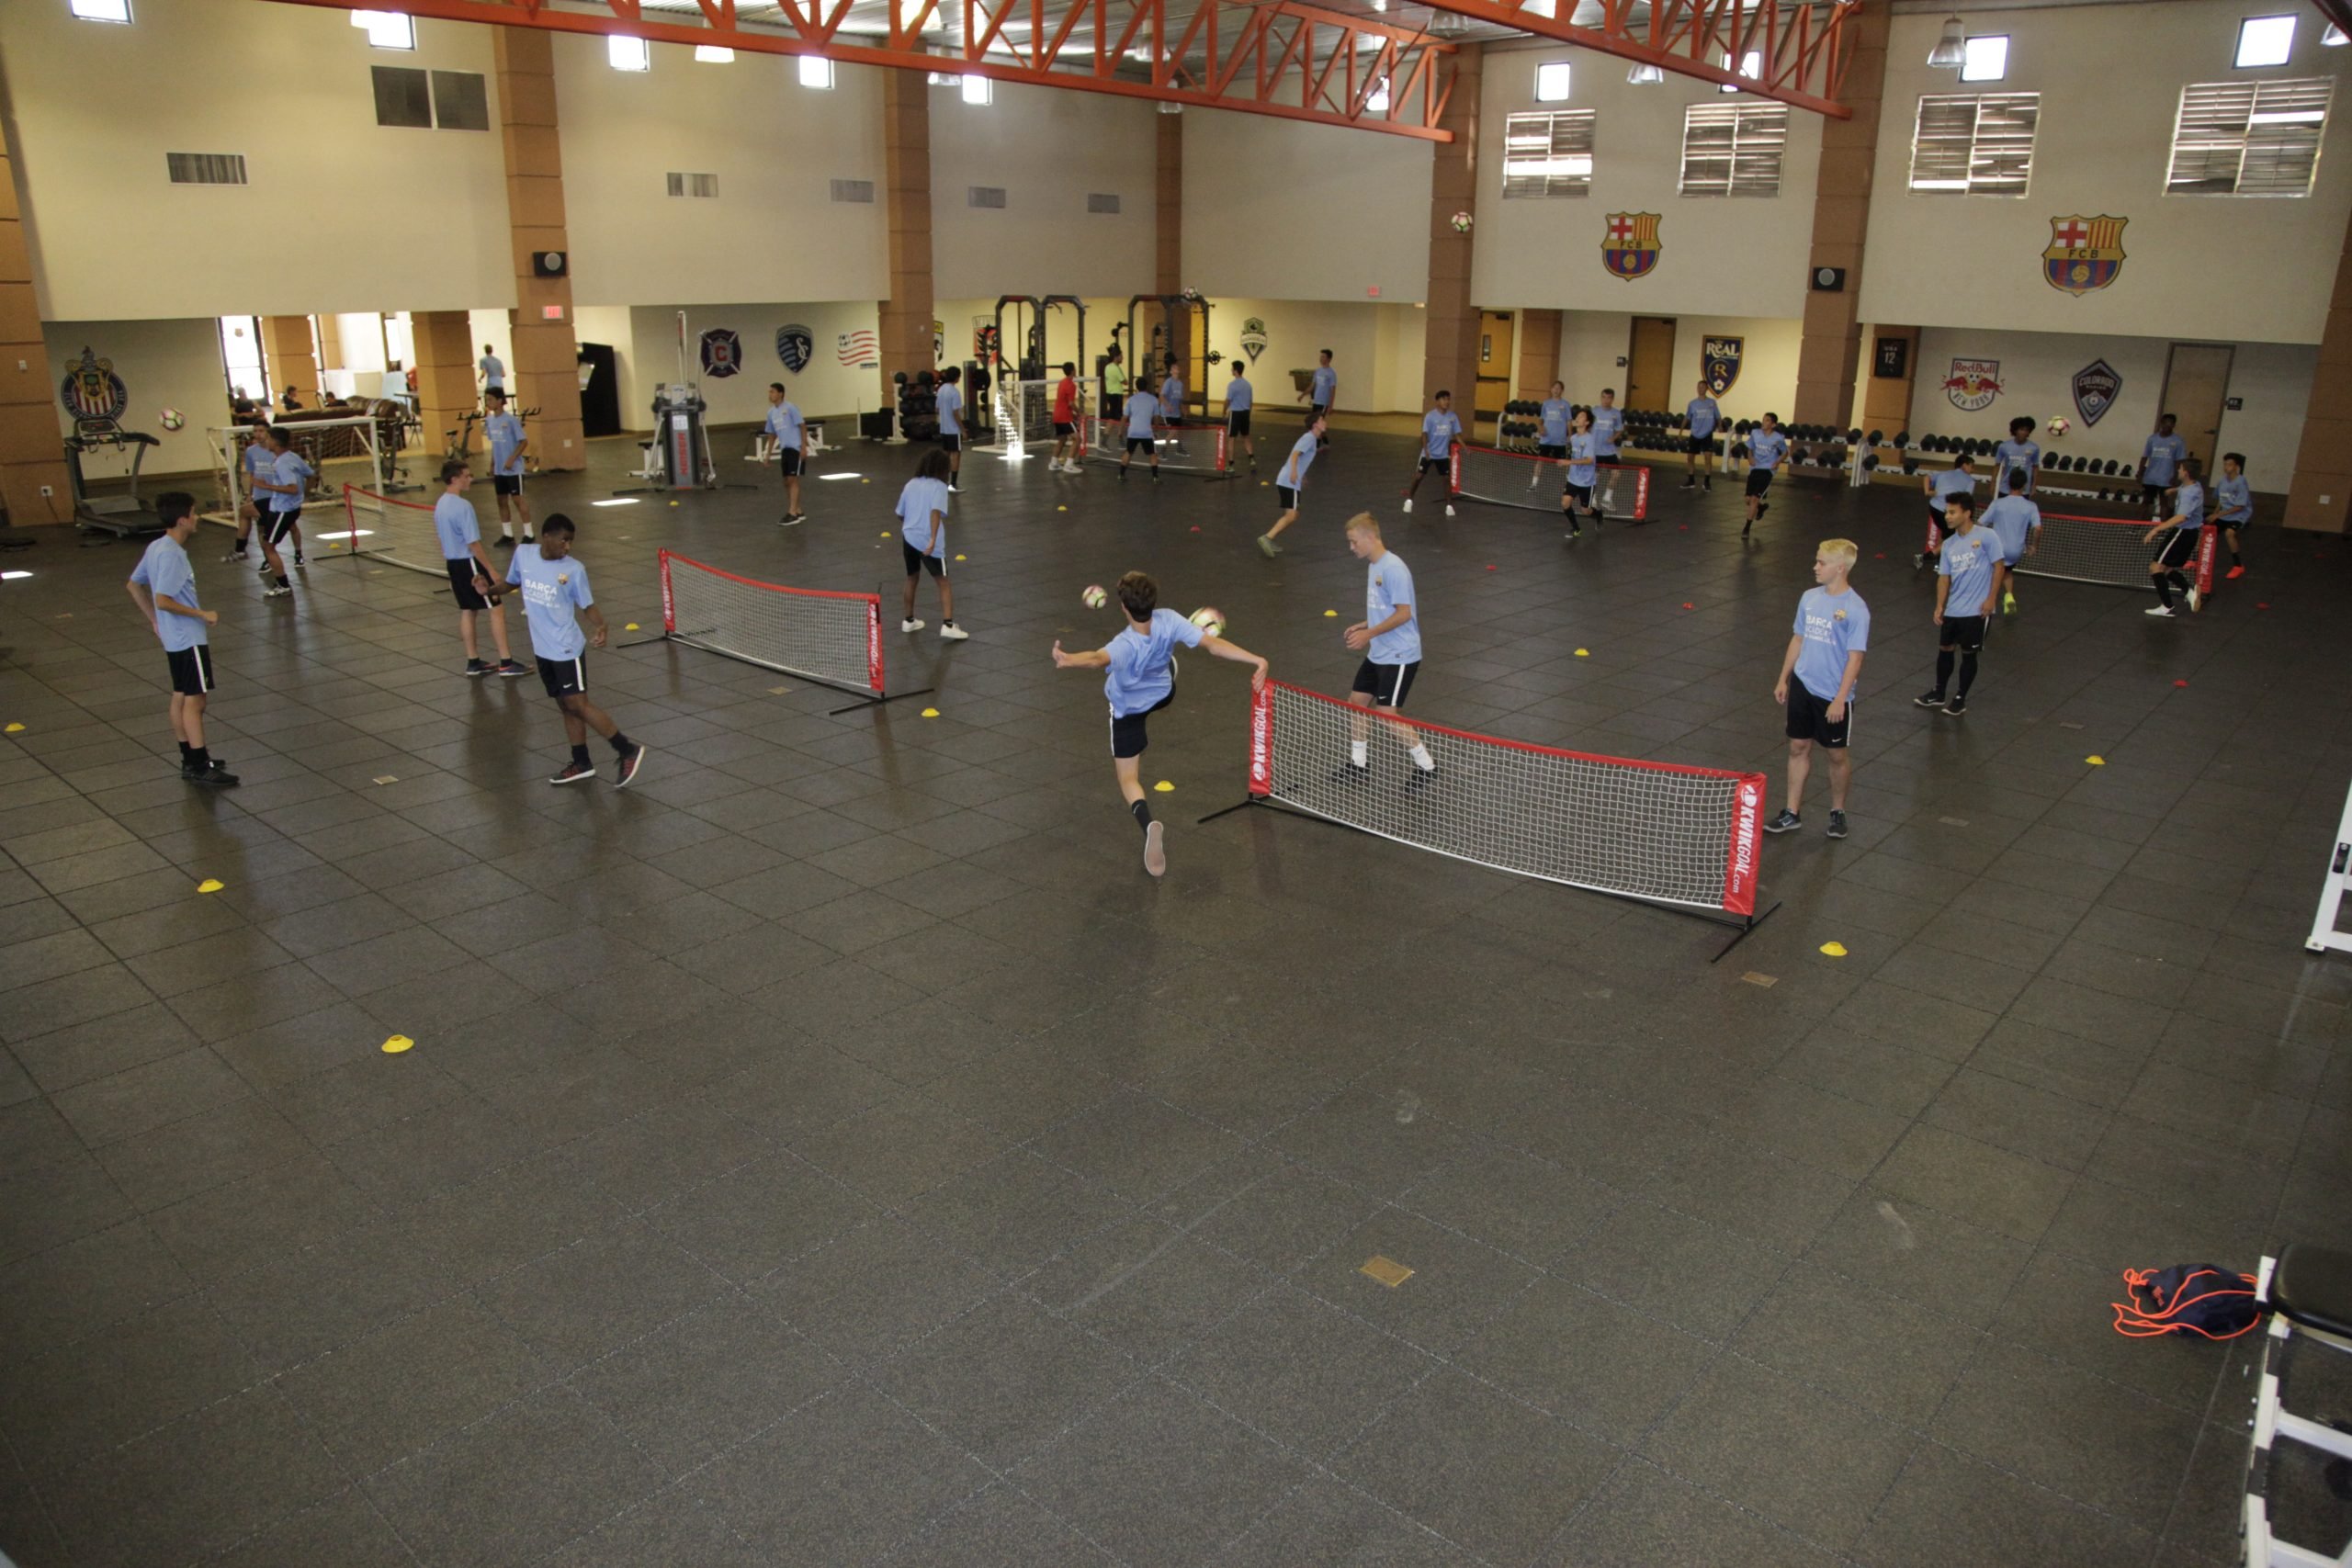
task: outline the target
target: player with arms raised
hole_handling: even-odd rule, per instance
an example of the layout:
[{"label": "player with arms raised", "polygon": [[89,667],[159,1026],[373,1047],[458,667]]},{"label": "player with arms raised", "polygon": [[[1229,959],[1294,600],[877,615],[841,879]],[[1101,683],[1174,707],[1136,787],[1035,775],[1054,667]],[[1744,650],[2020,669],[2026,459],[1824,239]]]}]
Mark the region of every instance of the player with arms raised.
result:
[{"label": "player with arms raised", "polygon": [[1789,753],[1786,805],[1764,826],[1767,833],[1781,834],[1800,829],[1802,800],[1811,771],[1811,753],[1816,745],[1827,751],[1832,803],[1826,836],[1840,840],[1848,835],[1846,809],[1851,770],[1849,745],[1853,698],[1869,638],[1870,611],[1860,594],[1852,591],[1848,578],[1858,557],[1858,547],[1848,539],[1829,539],[1819,544],[1813,568],[1816,586],[1802,595],[1773,697],[1785,710]]}]

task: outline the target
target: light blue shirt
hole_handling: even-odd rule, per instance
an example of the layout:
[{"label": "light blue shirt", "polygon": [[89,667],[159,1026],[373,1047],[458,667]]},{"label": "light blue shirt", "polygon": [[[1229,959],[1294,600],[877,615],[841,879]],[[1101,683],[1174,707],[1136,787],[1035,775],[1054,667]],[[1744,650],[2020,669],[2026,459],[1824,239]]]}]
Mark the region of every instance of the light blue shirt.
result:
[{"label": "light blue shirt", "polygon": [[2021,443],[2005,440],[1996,446],[1994,452],[1995,468],[1991,482],[1996,496],[2005,496],[2008,491],[2008,478],[2011,472],[2021,468],[2027,475],[2026,493],[2031,493],[2041,454],[2039,445],[2030,440]]},{"label": "light blue shirt", "polygon": [[965,402],[959,387],[954,384],[943,384],[938,389],[935,406],[942,434],[960,436],[963,433],[960,418]]},{"label": "light blue shirt", "polygon": [[1986,509],[1979,525],[1990,528],[1999,539],[2005,562],[2013,566],[2022,559],[2024,548],[2032,532],[2041,526],[2041,518],[2038,504],[2022,495],[2007,494],[1995,500]]},{"label": "light blue shirt", "polygon": [[2176,493],[2175,513],[2180,520],[2177,526],[2183,532],[2201,529],[2204,524],[2205,496],[2202,486],[2192,480],[2182,480]]},{"label": "light blue shirt", "polygon": [[2214,490],[2217,505],[2216,522],[2233,524],[2249,520],[2251,515],[2250,485],[2243,475],[2233,479],[2225,475],[2216,481]]},{"label": "light blue shirt", "polygon": [[1254,389],[1246,377],[1236,376],[1229,380],[1226,405],[1228,412],[1246,412],[1252,410],[1254,403]]},{"label": "light blue shirt", "polygon": [[1871,616],[1863,598],[1850,589],[1836,595],[1816,585],[1802,596],[1791,630],[1803,639],[1792,672],[1808,692],[1824,700],[1835,700],[1843,683],[1849,653],[1867,651]]},{"label": "light blue shirt", "polygon": [[797,451],[804,446],[804,418],[797,407],[788,400],[770,407],[765,422],[765,430],[776,439],[780,446]]},{"label": "light blue shirt", "polygon": [[906,482],[895,510],[901,522],[900,533],[906,543],[922,553],[941,555],[944,541],[934,537],[934,513],[943,519],[949,512],[950,487],[944,480],[919,477]]},{"label": "light blue shirt", "polygon": [[[200,608],[192,565],[184,547],[166,535],[158,537],[150,544],[128,581],[145,586],[153,595],[169,598],[192,609]],[[161,643],[167,651],[179,651],[205,645],[208,641],[207,627],[200,618],[177,615],[158,606],[155,618]]]},{"label": "light blue shirt", "polygon": [[1171,373],[1162,382],[1159,391],[1160,405],[1164,415],[1170,423],[1181,422],[1187,390],[1180,377]]},{"label": "light blue shirt", "polygon": [[1128,400],[1126,407],[1127,438],[1135,440],[1145,440],[1153,438],[1155,423],[1159,416],[1159,409],[1157,400],[1150,397],[1139,395]]},{"label": "light blue shirt", "polygon": [[1571,460],[1567,472],[1568,481],[1589,488],[1597,479],[1597,465],[1594,459],[1595,439],[1589,431],[1571,434],[1567,442]]},{"label": "light blue shirt", "polygon": [[1603,457],[1618,456],[1618,440],[1624,423],[1624,415],[1622,410],[1610,406],[1598,406],[1591,411],[1592,427],[1596,452]]},{"label": "light blue shirt", "polygon": [[1785,456],[1788,448],[1786,434],[1778,429],[1767,432],[1759,428],[1752,431],[1747,438],[1751,469],[1776,468]]},{"label": "light blue shirt", "polygon": [[2139,476],[2143,484],[2170,486],[2176,479],[2178,463],[2187,452],[2185,438],[2177,434],[2167,436],[2151,434],[2144,444]]},{"label": "light blue shirt", "polygon": [[1944,512],[1948,499],[1951,494],[1973,491],[1975,481],[1973,476],[1963,470],[1953,468],[1939,471],[1931,476],[1930,506],[1939,515]]},{"label": "light blue shirt", "polygon": [[253,482],[256,479],[275,479],[275,458],[265,442],[256,439],[244,447],[242,461],[247,479],[247,499],[258,502],[266,500],[267,493],[257,489]]},{"label": "light blue shirt", "polygon": [[1328,409],[1331,404],[1336,388],[1336,370],[1330,367],[1319,366],[1312,372],[1309,400],[1311,404],[1322,406]]},{"label": "light blue shirt", "polygon": [[1277,483],[1295,490],[1302,486],[1306,474],[1317,454],[1317,435],[1311,430],[1298,437],[1277,479]]},{"label": "light blue shirt", "polygon": [[1546,446],[1564,446],[1567,445],[1573,404],[1566,399],[1545,399],[1540,406],[1539,443]]},{"label": "light blue shirt", "polygon": [[276,455],[271,478],[275,483],[296,487],[289,491],[266,491],[270,511],[282,513],[299,510],[303,502],[303,485],[317,470],[299,452],[289,447],[287,451]]},{"label": "light blue shirt", "polygon": [[1402,606],[1413,606],[1412,613],[1403,624],[1372,638],[1366,654],[1374,663],[1397,666],[1418,661],[1422,656],[1413,578],[1406,563],[1394,551],[1386,552],[1368,568],[1366,626],[1376,626]]},{"label": "light blue shirt", "polygon": [[506,369],[502,361],[494,355],[486,355],[478,363],[478,368],[482,372],[485,378],[485,389],[503,389]]},{"label": "light blue shirt", "polygon": [[545,558],[537,545],[519,546],[510,562],[506,582],[522,586],[526,617],[536,656],[554,661],[566,661],[579,658],[586,648],[586,637],[576,621],[576,611],[594,603],[585,566],[571,556],[553,561]]},{"label": "light blue shirt", "polygon": [[1995,566],[2002,560],[2001,543],[1997,536],[1980,524],[1962,534],[1957,532],[1948,535],[1939,549],[1937,573],[1951,580],[1944,613],[1948,616],[1964,617],[1980,615],[1992,588]]},{"label": "light blue shirt", "polygon": [[1449,457],[1453,442],[1460,437],[1461,424],[1457,416],[1449,412],[1432,409],[1425,414],[1422,426],[1424,442],[1423,454],[1427,459],[1442,460]]},{"label": "light blue shirt", "polygon": [[481,538],[478,517],[473,505],[460,494],[446,491],[434,506],[434,524],[445,560],[467,559],[471,556],[470,546]]},{"label": "light blue shirt", "polygon": [[484,435],[491,447],[492,473],[500,477],[518,477],[525,473],[519,449],[526,438],[522,422],[510,411],[489,415],[484,422]]},{"label": "light blue shirt", "polygon": [[1711,435],[1720,423],[1721,414],[1718,402],[1712,397],[1695,398],[1686,405],[1686,421],[1690,437],[1703,438]]},{"label": "light blue shirt", "polygon": [[1196,649],[1205,634],[1187,618],[1166,607],[1154,610],[1148,635],[1129,624],[1103,649],[1109,659],[1103,690],[1114,718],[1147,712],[1171,693],[1173,684],[1172,658],[1175,645]]}]

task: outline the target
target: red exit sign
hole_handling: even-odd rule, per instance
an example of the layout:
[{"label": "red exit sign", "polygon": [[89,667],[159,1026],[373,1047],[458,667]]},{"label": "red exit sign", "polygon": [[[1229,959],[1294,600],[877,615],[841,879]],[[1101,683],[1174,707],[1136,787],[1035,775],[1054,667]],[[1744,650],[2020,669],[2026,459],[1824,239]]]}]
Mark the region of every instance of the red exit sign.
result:
[{"label": "red exit sign", "polygon": [[550,304],[542,307],[543,321],[559,321],[564,319],[564,307],[559,304]]},{"label": "red exit sign", "polygon": [[1378,285],[1367,286],[1366,293],[1368,298],[1379,298],[1382,290]]}]

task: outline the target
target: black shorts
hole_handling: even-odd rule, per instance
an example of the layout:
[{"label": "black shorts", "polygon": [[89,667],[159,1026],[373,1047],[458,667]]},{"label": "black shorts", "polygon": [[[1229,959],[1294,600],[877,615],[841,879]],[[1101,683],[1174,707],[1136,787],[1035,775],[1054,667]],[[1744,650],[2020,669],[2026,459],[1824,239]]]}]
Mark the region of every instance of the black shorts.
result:
[{"label": "black shorts", "polygon": [[481,571],[479,563],[469,558],[448,559],[445,562],[454,597],[459,608],[466,611],[481,611],[490,607],[489,600],[474,585],[473,579]]},{"label": "black shorts", "polygon": [[266,513],[267,527],[266,538],[273,547],[284,540],[289,532],[299,525],[301,508],[298,507],[288,511]]},{"label": "black shorts", "polygon": [[2168,569],[2177,569],[2187,566],[2195,556],[2201,529],[2175,528],[2159,547],[2154,558],[2155,562]]},{"label": "black shorts", "polygon": [[1450,458],[1422,456],[1419,461],[1419,473],[1424,475],[1433,471],[1444,474],[1450,470]]},{"label": "black shorts", "polygon": [[1704,435],[1691,434],[1687,438],[1686,452],[1692,455],[1711,455],[1713,447],[1713,436],[1712,433]]},{"label": "black shorts", "polygon": [[1801,681],[1791,679],[1786,707],[1785,735],[1792,739],[1809,740],[1825,748],[1840,749],[1848,746],[1853,707],[1849,700],[1844,716],[1833,723],[1826,716],[1832,700],[1814,694]]},{"label": "black shorts", "polygon": [[1541,457],[1554,459],[1565,458],[1567,455],[1567,447],[1564,445],[1544,443],[1538,445],[1538,454]]},{"label": "black shorts", "polygon": [[938,437],[941,448],[949,453],[960,453],[962,436],[958,434],[951,434],[943,431]]},{"label": "black shorts", "polygon": [[1277,483],[1276,488],[1280,504],[1284,511],[1295,510],[1299,503],[1299,489]]},{"label": "black shorts", "polygon": [[1141,449],[1148,455],[1153,455],[1156,462],[1156,440],[1151,437],[1137,437],[1130,435],[1125,438],[1125,452],[1130,456]]},{"label": "black shorts", "polygon": [[1944,512],[1931,505],[1928,509],[1931,531],[1930,537],[1939,544],[1941,539],[1949,530]]},{"label": "black shorts", "polygon": [[1419,664],[1418,660],[1403,664],[1377,663],[1367,656],[1360,665],[1351,688],[1352,692],[1371,694],[1375,705],[1391,709],[1401,708]]},{"label": "black shorts", "polygon": [[549,695],[560,700],[569,694],[585,694],[587,688],[584,672],[584,655],[563,660],[554,660],[539,656],[536,660],[544,686]]},{"label": "black shorts", "polygon": [[2143,505],[2153,505],[2160,502],[2166,492],[2175,487],[2168,484],[2159,484],[2143,481],[2142,487],[2142,501]]},{"label": "black shorts", "polygon": [[199,644],[192,649],[167,651],[172,690],[176,694],[189,695],[204,695],[214,688],[215,682],[209,645]]},{"label": "black shorts", "polygon": [[786,478],[797,477],[803,472],[803,448],[793,446],[785,446],[780,449],[779,463],[782,476]]},{"label": "black shorts", "polygon": [[1590,508],[1592,491],[1593,486],[1570,480],[1564,485],[1564,499],[1572,501],[1578,505],[1587,509]]},{"label": "black shorts", "polygon": [[1774,471],[1771,468],[1753,468],[1748,472],[1745,487],[1745,495],[1751,497],[1760,497],[1768,491],[1772,481]]},{"label": "black shorts", "polygon": [[941,556],[922,550],[902,539],[902,554],[906,577],[912,578],[926,569],[933,579],[940,579],[944,573],[945,568],[944,559]]},{"label": "black shorts", "polygon": [[1939,621],[1939,648],[1954,648],[1973,653],[1980,650],[1984,644],[1986,629],[1986,618],[1982,615],[1959,616],[1948,615]]},{"label": "black shorts", "polygon": [[1251,411],[1228,411],[1227,417],[1228,436],[1236,439],[1250,436],[1251,425]]},{"label": "black shorts", "polygon": [[1309,423],[1314,419],[1319,417],[1328,417],[1329,411],[1329,406],[1319,403],[1311,403],[1307,419]]},{"label": "black shorts", "polygon": [[2229,532],[2238,532],[2245,530],[2252,526],[2254,519],[2250,515],[2243,519],[2232,520],[2224,518],[2214,519],[2208,525],[2218,526]]},{"label": "black shorts", "polygon": [[1125,394],[1105,392],[1102,397],[1101,413],[1103,419],[1115,421],[1124,415]]},{"label": "black shorts", "polygon": [[1057,440],[1069,438],[1073,433],[1074,427],[1073,423],[1056,419],[1052,423],[1052,432]]},{"label": "black shorts", "polygon": [[1170,693],[1147,711],[1125,716],[1111,715],[1110,726],[1114,759],[1126,759],[1139,756],[1148,746],[1147,721],[1149,714],[1162,710],[1171,704],[1175,694],[1171,683]]},{"label": "black shorts", "polygon": [[509,496],[519,497],[523,492],[523,475],[492,474],[493,494],[503,497]]}]

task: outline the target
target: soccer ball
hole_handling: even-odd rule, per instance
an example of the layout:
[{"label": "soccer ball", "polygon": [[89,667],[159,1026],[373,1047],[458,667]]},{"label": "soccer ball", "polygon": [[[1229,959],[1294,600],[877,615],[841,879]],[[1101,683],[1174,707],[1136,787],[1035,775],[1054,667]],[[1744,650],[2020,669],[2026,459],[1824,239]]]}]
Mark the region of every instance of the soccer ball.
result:
[{"label": "soccer ball", "polygon": [[1220,637],[1225,627],[1225,619],[1220,611],[1209,606],[1204,606],[1192,612],[1191,622],[1210,637]]},{"label": "soccer ball", "polygon": [[161,411],[160,421],[162,427],[167,431],[178,431],[185,426],[186,417],[180,411],[171,408],[165,408]]},{"label": "soccer ball", "polygon": [[2063,417],[2054,417],[2048,421],[2046,428],[2049,434],[2054,438],[2063,437],[2067,434],[2071,427],[2070,422]]},{"label": "soccer ball", "polygon": [[1465,209],[1453,213],[1450,220],[1454,231],[1467,233],[1473,226],[1474,220],[1473,215]]},{"label": "soccer ball", "polygon": [[1081,598],[1084,604],[1091,609],[1101,609],[1107,604],[1108,594],[1101,585],[1090,585],[1082,591]]}]

